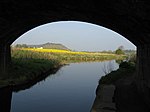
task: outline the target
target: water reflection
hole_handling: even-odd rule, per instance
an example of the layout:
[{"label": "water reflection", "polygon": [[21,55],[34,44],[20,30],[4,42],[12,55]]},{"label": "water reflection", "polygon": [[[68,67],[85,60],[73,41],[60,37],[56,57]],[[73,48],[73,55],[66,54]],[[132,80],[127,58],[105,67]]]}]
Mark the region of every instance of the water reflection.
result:
[{"label": "water reflection", "polygon": [[11,110],[12,95],[13,92],[17,92],[28,89],[32,88],[32,86],[33,86],[41,81],[43,81],[48,77],[46,76],[50,76],[55,75],[55,74],[60,68],[59,69],[55,69],[52,71],[48,72],[42,77],[38,78],[35,80],[29,83],[23,84],[19,86],[11,87],[11,86],[0,88],[0,112],[10,112]]},{"label": "water reflection", "polygon": [[[0,112],[10,112],[10,108],[12,112],[26,112],[30,111],[35,112],[45,112],[49,111],[58,112],[62,111],[69,112],[89,112],[91,109],[93,102],[95,98],[95,93],[98,83],[99,78],[103,75],[105,74],[103,70],[105,65],[110,62],[96,62],[94,63],[90,63],[70,64],[69,66],[65,66],[58,71],[57,73],[57,69],[53,74],[48,77],[43,79],[45,81],[41,81],[42,79],[37,80],[27,85],[23,85],[19,87],[11,88],[2,88],[0,91],[0,99],[1,97],[0,106]],[[111,61],[111,67],[114,66],[113,70],[114,69],[118,68],[118,65],[114,62],[116,61]],[[13,96],[11,91],[15,91],[17,92],[13,92]]]}]

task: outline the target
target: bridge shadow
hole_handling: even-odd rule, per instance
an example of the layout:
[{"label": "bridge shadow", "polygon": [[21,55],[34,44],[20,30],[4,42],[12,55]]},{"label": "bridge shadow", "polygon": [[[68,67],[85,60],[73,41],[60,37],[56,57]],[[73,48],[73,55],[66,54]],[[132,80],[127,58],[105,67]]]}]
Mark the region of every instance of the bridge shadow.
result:
[{"label": "bridge shadow", "polygon": [[143,98],[141,96],[138,91],[137,86],[133,83],[129,85],[121,84],[122,85],[117,85],[114,93],[114,102],[116,103],[116,107],[117,111],[115,112],[150,112],[150,110],[149,106],[145,103],[144,102]]},{"label": "bridge shadow", "polygon": [[11,108],[12,94],[13,92],[17,92],[28,89],[32,87],[39,82],[46,79],[47,77],[51,75],[55,75],[55,73],[61,68],[56,68],[58,69],[54,69],[51,71],[49,71],[43,75],[41,76],[43,77],[39,77],[34,80],[30,81],[30,82],[14,86],[9,86],[0,88],[0,112],[11,112]]},{"label": "bridge shadow", "polygon": [[[112,112],[150,112],[150,107],[149,107],[146,105],[138,92],[137,86],[133,83],[132,79],[122,79],[124,80],[120,80],[114,85],[108,85],[98,86],[96,93],[96,97],[95,101],[91,110],[91,112],[99,112],[103,111]],[[10,112],[11,110],[11,106],[12,94],[14,91],[16,92],[27,89],[31,88],[34,85],[40,81],[45,79],[45,78],[50,75],[45,76],[46,77],[43,77],[39,78],[31,83],[25,84],[19,86],[11,87],[11,86],[0,88],[0,112]],[[51,75],[56,73],[59,70],[55,70]]]},{"label": "bridge shadow", "polygon": [[0,112],[10,112],[11,107],[12,93],[12,88],[10,87],[3,87],[5,88],[1,88],[0,91]]},{"label": "bridge shadow", "polygon": [[[145,102],[143,98],[139,92],[137,87],[134,81],[133,82],[133,77],[127,77],[129,78],[119,80],[118,82],[113,85],[99,85],[96,92],[96,98],[94,102],[93,106],[91,110],[91,112],[125,112],[150,112],[150,108]],[[149,98],[148,100],[150,100]]]}]

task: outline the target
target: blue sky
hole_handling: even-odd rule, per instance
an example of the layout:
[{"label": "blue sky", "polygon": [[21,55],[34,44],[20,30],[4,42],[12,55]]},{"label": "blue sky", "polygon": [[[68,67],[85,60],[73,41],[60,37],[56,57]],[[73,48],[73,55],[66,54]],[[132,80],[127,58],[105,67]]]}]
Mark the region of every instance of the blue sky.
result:
[{"label": "blue sky", "polygon": [[60,43],[73,50],[82,51],[97,51],[110,50],[114,51],[115,50],[120,46],[122,45],[126,49],[133,49],[135,50],[136,48],[132,43],[122,36],[115,32],[106,28],[96,25],[88,23],[83,22],[71,21],[63,21],[59,22],[55,22],[39,26],[27,32],[18,38],[13,44],[41,44],[49,42],[52,43]]}]

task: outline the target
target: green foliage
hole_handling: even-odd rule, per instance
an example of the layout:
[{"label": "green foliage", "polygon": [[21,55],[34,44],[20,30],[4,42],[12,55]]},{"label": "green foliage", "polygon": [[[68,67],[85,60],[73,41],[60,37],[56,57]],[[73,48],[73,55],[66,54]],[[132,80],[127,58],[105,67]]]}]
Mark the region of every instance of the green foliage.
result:
[{"label": "green foliage", "polygon": [[15,49],[16,50],[12,50],[12,62],[8,69],[9,72],[5,75],[0,77],[0,83],[1,87],[3,84],[4,86],[9,85],[16,85],[22,83],[29,82],[27,81],[33,80],[44,75],[47,71],[56,69],[63,65],[63,64],[60,60],[53,57],[47,57],[49,56],[41,53],[28,51],[19,50]]},{"label": "green foliage", "polygon": [[124,50],[125,54],[136,54],[136,50]]},{"label": "green foliage", "polygon": [[68,54],[58,53],[40,52],[36,52],[24,50],[16,49],[12,49],[11,53],[12,55],[12,64],[10,65],[8,74],[3,77],[0,77],[0,85],[14,85],[26,82],[33,80],[38,77],[40,77],[44,73],[50,70],[52,70],[56,68],[58,68],[64,64],[74,62],[80,62],[95,61],[99,61],[117,59],[121,59],[125,58],[123,56],[113,55],[99,55],[75,54]]},{"label": "green foliage", "polygon": [[27,48],[29,47],[25,44],[18,44],[14,46],[17,48]]},{"label": "green foliage", "polygon": [[127,57],[130,62],[132,62],[136,63],[136,53],[131,53],[133,54],[128,54]]},{"label": "green foliage", "polygon": [[122,62],[119,66],[119,68],[130,69],[134,69],[135,65],[135,63],[129,62]]},{"label": "green foliage", "polygon": [[114,55],[110,54],[109,56],[108,54],[106,55],[102,54],[104,55],[97,54],[93,55],[94,54],[75,54],[59,53],[43,52],[34,52],[25,50],[13,49],[11,55],[12,53],[12,57],[16,58],[31,59],[45,59],[54,60],[58,60],[64,63],[79,62],[97,61],[112,60],[114,59],[119,60],[119,59],[122,60],[126,58],[124,56]]},{"label": "green foliage", "polygon": [[115,52],[115,54],[120,55],[124,55],[125,54],[123,50],[119,49],[118,48]]},{"label": "green foliage", "polygon": [[135,63],[125,62],[123,62],[119,65],[119,69],[115,71],[113,71],[110,73],[104,76],[103,75],[99,81],[99,84],[113,84],[118,80],[122,78],[126,77],[134,72],[135,72]]},{"label": "green foliage", "polygon": [[51,43],[44,43],[46,44],[34,45],[30,45],[22,44],[18,44],[14,47],[19,48],[39,48],[52,49],[56,49],[69,50],[67,47],[61,44]]},{"label": "green foliage", "polygon": [[19,58],[12,58],[12,62],[10,66],[9,65],[9,70],[7,71],[9,71],[5,76],[1,77],[0,78],[0,83],[1,87],[3,85],[7,86],[5,85],[15,85],[25,83],[29,81],[33,80],[39,77],[43,77],[41,76],[44,75],[47,71],[59,68],[62,65],[59,60],[55,60],[41,59],[31,59],[27,58],[29,59]]}]

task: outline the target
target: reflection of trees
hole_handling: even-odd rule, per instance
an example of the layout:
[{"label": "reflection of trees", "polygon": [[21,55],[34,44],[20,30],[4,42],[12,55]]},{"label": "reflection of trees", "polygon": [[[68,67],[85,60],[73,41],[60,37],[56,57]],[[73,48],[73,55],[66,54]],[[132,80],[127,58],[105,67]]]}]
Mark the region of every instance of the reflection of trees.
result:
[{"label": "reflection of trees", "polygon": [[12,92],[11,88],[9,87],[6,88],[6,87],[2,88],[0,90],[0,112],[10,112],[11,106]]},{"label": "reflection of trees", "polygon": [[114,70],[114,61],[110,61],[108,62],[104,62],[102,69],[105,75],[109,73]]}]

